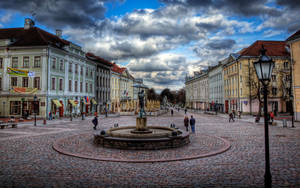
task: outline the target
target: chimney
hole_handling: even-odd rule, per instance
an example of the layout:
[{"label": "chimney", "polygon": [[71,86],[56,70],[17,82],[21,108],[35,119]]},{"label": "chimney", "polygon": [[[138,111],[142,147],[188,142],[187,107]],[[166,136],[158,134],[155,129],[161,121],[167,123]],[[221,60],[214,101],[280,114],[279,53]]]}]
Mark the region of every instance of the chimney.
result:
[{"label": "chimney", "polygon": [[62,30],[60,29],[56,29],[56,37],[57,35],[60,39],[62,36]]},{"label": "chimney", "polygon": [[25,19],[24,28],[26,30],[34,27],[35,24],[33,20],[29,18],[27,18]]}]

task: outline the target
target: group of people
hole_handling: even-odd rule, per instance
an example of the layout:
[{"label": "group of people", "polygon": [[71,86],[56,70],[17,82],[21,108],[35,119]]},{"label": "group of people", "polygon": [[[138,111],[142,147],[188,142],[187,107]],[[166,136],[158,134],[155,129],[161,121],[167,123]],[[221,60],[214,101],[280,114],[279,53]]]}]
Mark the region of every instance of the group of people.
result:
[{"label": "group of people", "polygon": [[194,117],[193,116],[192,114],[189,120],[188,116],[185,116],[184,121],[184,126],[186,127],[186,131],[189,131],[189,124],[190,126],[193,134],[194,132],[195,134],[195,124],[196,122]]},{"label": "group of people", "polygon": [[[235,110],[231,110],[233,111],[229,113],[229,122],[233,121],[234,122],[236,117],[236,113]],[[239,119],[241,119],[241,111],[238,111],[238,115],[237,113]]]}]

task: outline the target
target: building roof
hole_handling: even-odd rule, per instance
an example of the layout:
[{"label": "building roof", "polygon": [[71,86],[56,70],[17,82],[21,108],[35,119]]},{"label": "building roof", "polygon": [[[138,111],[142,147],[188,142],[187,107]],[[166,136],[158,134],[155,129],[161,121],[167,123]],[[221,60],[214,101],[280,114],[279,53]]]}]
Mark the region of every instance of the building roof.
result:
[{"label": "building roof", "polygon": [[20,46],[39,46],[50,45],[58,48],[62,48],[65,45],[69,45],[70,43],[69,41],[62,39],[55,35],[41,29],[37,27],[33,27],[28,29],[20,28],[10,28],[0,29],[0,39],[11,39],[11,44],[7,45],[10,46],[15,46],[13,47]]},{"label": "building roof", "polygon": [[266,55],[271,56],[289,56],[289,54],[286,49],[285,46],[286,46],[286,42],[284,41],[262,41],[258,40],[248,47],[244,49],[239,52],[241,56],[259,56],[260,54],[260,49],[262,48],[262,44],[266,50],[267,50]]},{"label": "building roof", "polygon": [[298,31],[294,33],[294,34],[289,37],[287,37],[289,38],[285,40],[287,41],[291,41],[297,39],[299,39],[300,37],[300,30],[298,30]]},{"label": "building roof", "polygon": [[121,67],[123,68],[119,67],[116,63],[113,63],[112,70],[112,71],[117,73],[121,74],[127,69],[125,67]]},{"label": "building roof", "polygon": [[96,62],[99,63],[112,67],[110,66],[114,66],[112,65],[114,64],[100,57],[95,55],[92,53],[88,52],[87,54],[86,52],[86,58]]}]

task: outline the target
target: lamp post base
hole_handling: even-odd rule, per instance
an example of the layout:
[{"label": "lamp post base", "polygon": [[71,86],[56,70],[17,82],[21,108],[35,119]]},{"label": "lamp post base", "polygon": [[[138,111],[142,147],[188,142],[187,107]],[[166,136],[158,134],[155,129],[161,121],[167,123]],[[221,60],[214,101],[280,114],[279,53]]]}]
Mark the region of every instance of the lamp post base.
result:
[{"label": "lamp post base", "polygon": [[264,178],[264,182],[265,188],[271,188],[272,186],[272,177],[270,173],[265,173]]}]

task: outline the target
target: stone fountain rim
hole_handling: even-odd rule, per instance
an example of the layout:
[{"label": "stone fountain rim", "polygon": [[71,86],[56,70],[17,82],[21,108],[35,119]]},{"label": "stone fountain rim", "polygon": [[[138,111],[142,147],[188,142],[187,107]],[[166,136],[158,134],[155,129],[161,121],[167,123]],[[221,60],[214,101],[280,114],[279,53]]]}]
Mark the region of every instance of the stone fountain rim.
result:
[{"label": "stone fountain rim", "polygon": [[137,127],[135,126],[125,126],[123,127],[111,128],[107,130],[106,131],[107,135],[103,135],[106,137],[118,138],[135,139],[140,139],[163,138],[167,138],[171,137],[172,132],[175,131],[178,133],[178,136],[176,137],[183,136],[183,132],[181,130],[173,128],[158,126],[147,126],[148,129],[158,129],[167,130],[171,132],[165,133],[158,133],[140,134],[127,134],[113,133],[113,131],[127,129],[134,129]]}]

